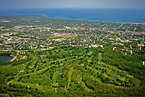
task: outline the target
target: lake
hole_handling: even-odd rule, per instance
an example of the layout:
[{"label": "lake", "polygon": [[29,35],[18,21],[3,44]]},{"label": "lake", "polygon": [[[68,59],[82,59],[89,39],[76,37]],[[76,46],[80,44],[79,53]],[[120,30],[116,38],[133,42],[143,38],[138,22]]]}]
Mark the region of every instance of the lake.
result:
[{"label": "lake", "polygon": [[12,59],[14,57],[7,55],[0,55],[0,61],[8,61]]},{"label": "lake", "polygon": [[35,8],[37,9],[0,9],[0,16],[20,15],[44,15],[50,18],[64,19],[77,20],[89,21],[106,22],[113,22],[130,23],[145,23],[145,9],[130,9],[108,8],[43,8],[45,9],[39,8],[40,9]]}]

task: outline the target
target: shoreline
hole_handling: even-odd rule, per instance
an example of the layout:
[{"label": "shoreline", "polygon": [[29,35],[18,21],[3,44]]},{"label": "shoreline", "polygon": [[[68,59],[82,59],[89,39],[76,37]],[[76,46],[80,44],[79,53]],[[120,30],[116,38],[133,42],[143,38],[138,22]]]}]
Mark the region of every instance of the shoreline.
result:
[{"label": "shoreline", "polygon": [[[104,23],[117,23],[130,24],[141,24],[145,25],[145,22],[117,22],[109,21],[105,21],[91,20],[87,20],[77,19],[63,18],[50,17],[46,15],[41,15],[39,16],[44,16],[50,19],[56,19],[63,20],[67,20],[78,21],[87,22],[91,22]],[[35,15],[34,14],[34,16],[35,16]]]},{"label": "shoreline", "polygon": [[37,14],[39,15],[28,14],[30,15],[0,15],[0,17],[5,16],[43,16],[49,19],[53,19],[64,20],[79,21],[86,22],[91,22],[104,23],[116,23],[129,24],[141,24],[145,25],[145,22],[119,22],[115,21],[117,22],[111,21],[104,21],[92,20],[88,20],[76,19],[70,18],[72,19],[68,18],[60,18],[54,17],[50,17],[46,15]]},{"label": "shoreline", "polygon": [[[16,56],[13,56],[13,58],[10,60],[9,61],[14,61],[16,59]],[[12,56],[12,55],[11,55]]]}]

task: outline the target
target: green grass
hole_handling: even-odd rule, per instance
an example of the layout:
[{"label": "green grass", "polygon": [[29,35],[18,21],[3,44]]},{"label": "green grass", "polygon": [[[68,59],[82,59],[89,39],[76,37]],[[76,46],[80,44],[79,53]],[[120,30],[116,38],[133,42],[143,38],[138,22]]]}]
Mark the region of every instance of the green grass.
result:
[{"label": "green grass", "polygon": [[57,78],[60,73],[60,71],[56,71],[53,76],[53,84],[54,84],[58,83],[56,82]]},{"label": "green grass", "polygon": [[92,55],[93,52],[91,51],[86,55]]},{"label": "green grass", "polygon": [[69,40],[67,39],[72,39],[74,37],[51,37],[51,39],[64,39]]},{"label": "green grass", "polygon": [[98,62],[101,62],[102,60],[102,53],[99,53],[98,56]]},{"label": "green grass", "polygon": [[[90,90],[85,84],[82,80],[82,76],[81,75],[83,74],[79,73],[81,74],[78,74],[76,78],[78,82],[78,84],[81,84],[84,88],[85,90],[90,91]],[[79,72],[79,71],[78,70],[78,72]]]},{"label": "green grass", "polygon": [[107,38],[111,38],[116,39],[116,36],[109,35]]},{"label": "green grass", "polygon": [[43,30],[41,29],[34,29],[37,31]]},{"label": "green grass", "polygon": [[16,84],[24,86],[29,86],[33,88],[36,88],[40,91],[45,91],[45,89],[40,85],[35,84],[25,83],[13,81],[12,84]]},{"label": "green grass", "polygon": [[40,74],[50,68],[54,66],[50,66],[48,67],[43,69],[39,71],[34,72],[26,74],[20,75],[16,77],[14,77],[16,78],[11,80],[7,83],[11,83],[12,81],[16,81],[21,77],[25,77],[31,75],[29,76],[33,75]]},{"label": "green grass", "polygon": [[71,67],[69,72],[68,75],[69,76],[68,81],[68,88],[70,84],[73,71],[73,67]]},{"label": "green grass", "polygon": [[50,31],[55,31],[59,29],[65,29],[63,28],[51,28]]},{"label": "green grass", "polygon": [[6,65],[0,66],[0,73],[1,71],[0,75],[3,74],[17,73],[19,72],[17,71],[24,70],[26,66],[24,63],[24,65],[22,64],[18,64],[20,65],[12,66],[8,66]]},{"label": "green grass", "polygon": [[33,61],[28,67],[28,69],[30,69],[34,68],[35,65],[37,61]]},{"label": "green grass", "polygon": [[133,78],[133,84],[134,82],[135,86],[139,86],[141,82],[139,79],[135,78]]},{"label": "green grass", "polygon": [[1,31],[0,29],[0,34],[10,33],[17,32],[12,30],[6,31]]}]

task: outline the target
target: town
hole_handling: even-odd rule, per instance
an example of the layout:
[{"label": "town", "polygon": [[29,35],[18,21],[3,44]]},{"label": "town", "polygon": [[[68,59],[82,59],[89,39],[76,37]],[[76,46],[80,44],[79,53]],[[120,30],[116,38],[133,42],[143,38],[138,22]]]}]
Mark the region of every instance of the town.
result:
[{"label": "town", "polygon": [[59,20],[55,19],[47,18],[44,16],[15,16],[17,17],[12,16],[2,17],[1,15],[0,26],[0,50],[10,51],[17,50],[47,50],[47,49],[59,46],[65,45],[72,46],[76,46],[85,48],[94,47],[102,47],[106,45],[111,45],[112,50],[118,50],[122,51],[123,54],[131,54],[131,55],[140,53],[144,54],[144,39],[145,33],[144,31],[145,25],[143,22],[142,24],[136,23],[116,23],[94,22],[83,21],[63,20]]}]

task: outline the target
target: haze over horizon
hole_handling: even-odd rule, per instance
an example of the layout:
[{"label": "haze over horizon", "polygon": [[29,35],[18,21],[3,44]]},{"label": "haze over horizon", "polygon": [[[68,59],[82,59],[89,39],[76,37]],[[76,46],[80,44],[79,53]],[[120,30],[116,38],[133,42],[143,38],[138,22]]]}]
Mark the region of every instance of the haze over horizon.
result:
[{"label": "haze over horizon", "polygon": [[0,9],[4,9],[19,8],[145,8],[144,3],[145,5],[145,0],[54,0],[56,1],[52,0],[23,0],[25,1],[19,0],[0,0],[1,4],[0,2]]}]

